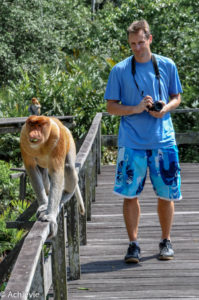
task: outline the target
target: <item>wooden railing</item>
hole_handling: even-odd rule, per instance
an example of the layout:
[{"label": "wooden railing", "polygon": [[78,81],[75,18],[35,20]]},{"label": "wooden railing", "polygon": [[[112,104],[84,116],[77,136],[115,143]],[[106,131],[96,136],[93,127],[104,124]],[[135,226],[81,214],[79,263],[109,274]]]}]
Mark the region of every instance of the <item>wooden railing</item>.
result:
[{"label": "wooden railing", "polygon": [[[20,132],[23,125],[28,117],[17,117],[15,118],[0,118],[0,133],[11,133]],[[70,128],[72,124],[74,117],[72,116],[56,116],[56,118],[57,118],[63,122],[66,126]]]},{"label": "wooden railing", "polygon": [[[178,145],[183,144],[199,144],[199,131],[191,131],[187,132],[179,133],[176,132],[175,137],[176,135],[176,140]],[[117,146],[117,135],[106,135],[102,136],[102,145],[105,146]],[[199,108],[193,108],[195,109],[187,108],[185,109],[176,109],[172,111],[171,110],[171,114],[176,114],[195,113],[199,113]],[[103,115],[108,115],[108,113],[103,113]]]},{"label": "wooden railing", "polygon": [[[87,235],[86,234],[86,223],[91,217],[91,204],[95,199],[95,187],[97,183],[97,175],[100,171],[101,149],[101,130],[100,126],[101,122],[102,114],[98,113],[95,117],[83,143],[77,155],[76,164],[76,168],[79,175],[79,183],[83,198],[85,202],[86,212],[85,216],[80,216],[78,210],[76,199],[74,195],[69,202],[61,207],[58,217],[58,232],[56,237],[48,242],[49,228],[49,222],[44,222],[36,221],[25,238],[21,249],[5,290],[2,294],[4,300],[13,299],[21,299],[25,300],[30,298],[45,299],[52,284],[54,299],[68,299],[67,292],[67,251],[68,249],[69,271],[69,279],[80,279],[81,271],[79,249],[80,244],[86,244]],[[65,246],[67,241],[68,247]]]},{"label": "wooden railing", "polygon": [[[97,174],[100,173],[101,151],[101,143],[106,146],[117,145],[117,136],[101,136],[101,126],[102,113],[97,113],[83,143],[77,155],[76,166],[79,176],[79,182],[81,191],[85,202],[86,212],[86,216],[80,216],[78,212],[77,202],[74,195],[69,202],[61,207],[58,219],[58,234],[52,241],[47,240],[49,233],[49,223],[45,223],[36,221],[35,223],[28,222],[27,217],[31,216],[30,209],[19,217],[14,224],[10,223],[10,227],[14,226],[19,228],[24,227],[30,230],[24,241],[6,288],[3,294],[3,299],[21,299],[25,300],[29,298],[45,299],[49,292],[50,287],[53,286],[54,299],[67,299],[67,256],[69,263],[69,277],[71,280],[80,278],[81,272],[80,257],[79,255],[80,247],[78,246],[87,244],[87,233],[86,229],[88,220],[91,220],[91,205],[95,198],[95,188],[97,184]],[[199,132],[189,132],[176,134],[178,144],[199,144]],[[199,112],[199,109],[178,109],[173,113],[186,113]],[[37,210],[35,204],[32,204],[33,211]]]}]

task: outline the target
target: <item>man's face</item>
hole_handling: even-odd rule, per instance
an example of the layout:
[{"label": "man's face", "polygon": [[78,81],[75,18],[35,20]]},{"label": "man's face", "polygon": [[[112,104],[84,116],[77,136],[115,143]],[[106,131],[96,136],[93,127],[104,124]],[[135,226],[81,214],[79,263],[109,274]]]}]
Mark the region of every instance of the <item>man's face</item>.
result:
[{"label": "man's face", "polygon": [[150,45],[152,41],[152,35],[150,35],[148,39],[147,39],[143,30],[141,30],[137,33],[130,33],[128,39],[128,41],[133,53],[135,56],[136,60],[141,62],[148,59],[150,57],[151,53],[150,49]]}]

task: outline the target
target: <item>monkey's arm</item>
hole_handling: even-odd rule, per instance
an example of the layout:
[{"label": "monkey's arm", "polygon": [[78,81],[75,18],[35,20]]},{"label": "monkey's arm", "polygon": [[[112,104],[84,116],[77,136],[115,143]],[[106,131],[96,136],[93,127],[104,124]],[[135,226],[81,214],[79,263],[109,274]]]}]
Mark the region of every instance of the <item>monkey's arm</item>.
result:
[{"label": "monkey's arm", "polygon": [[50,174],[50,183],[51,181],[50,187],[49,200],[47,212],[48,215],[52,215],[57,216],[58,209],[62,194],[64,181],[64,172],[62,168],[61,170],[57,170],[57,171]]},{"label": "monkey's arm", "polygon": [[42,177],[45,190],[47,195],[49,195],[50,187],[50,182],[48,174],[48,172],[47,168],[38,167],[41,173]]},{"label": "monkey's arm", "polygon": [[49,238],[50,238],[54,237],[57,233],[57,217],[59,206],[61,199],[63,188],[63,182],[64,174],[63,170],[59,170],[50,174],[50,189],[48,201],[48,206],[47,210],[43,216],[42,214],[40,218],[39,216],[39,220],[43,221],[47,221],[50,222],[50,230],[51,232]]},{"label": "monkey's arm", "polygon": [[39,207],[38,206],[37,215],[38,215],[42,212],[46,211],[48,204],[48,197],[47,197],[43,183],[42,176],[40,171],[38,167],[30,167],[26,166],[26,170],[29,176],[31,183],[36,195]]}]

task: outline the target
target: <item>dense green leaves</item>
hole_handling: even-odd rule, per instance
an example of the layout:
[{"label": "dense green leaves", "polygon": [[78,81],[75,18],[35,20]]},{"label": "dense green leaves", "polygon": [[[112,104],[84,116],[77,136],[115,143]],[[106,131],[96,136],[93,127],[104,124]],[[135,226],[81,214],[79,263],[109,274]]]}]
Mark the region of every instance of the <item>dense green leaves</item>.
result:
[{"label": "dense green leaves", "polygon": [[[126,30],[130,23],[136,19],[144,18],[149,22],[153,36],[152,51],[172,58],[177,64],[184,91],[183,96],[182,107],[198,107],[198,100],[199,88],[198,84],[199,72],[198,64],[199,58],[199,41],[198,37],[199,29],[199,5],[198,1],[172,0],[165,1],[159,0],[149,1],[145,0],[100,1],[100,6],[93,18],[91,14],[91,2],[74,0],[31,0],[27,1],[21,0],[4,1],[0,0],[1,9],[0,22],[1,33],[0,38],[0,81],[3,85],[0,91],[0,117],[17,116],[23,116],[28,114],[28,106],[31,98],[35,96],[39,98],[42,106],[42,113],[48,115],[72,114],[77,116],[78,126],[75,133],[80,138],[87,131],[92,119],[96,112],[106,110],[103,96],[109,72],[114,64],[131,54],[127,41]],[[176,130],[182,130],[197,127],[195,116],[180,115],[174,119]],[[105,119],[103,126],[103,132],[116,132],[118,122]]]},{"label": "dense green leaves", "polygon": [[[78,5],[78,1],[56,0],[58,1],[34,0],[25,1],[19,0],[8,1],[0,0],[1,11],[0,22],[1,33],[0,42],[0,80],[4,83],[11,79],[16,79],[20,71],[19,66],[30,72],[34,72],[38,70],[39,65],[43,63],[48,63],[54,66],[60,63],[63,57],[62,50],[72,51],[88,34],[85,28],[89,27],[84,25],[86,24],[88,11],[82,5]],[[79,26],[80,18],[82,27]]]}]

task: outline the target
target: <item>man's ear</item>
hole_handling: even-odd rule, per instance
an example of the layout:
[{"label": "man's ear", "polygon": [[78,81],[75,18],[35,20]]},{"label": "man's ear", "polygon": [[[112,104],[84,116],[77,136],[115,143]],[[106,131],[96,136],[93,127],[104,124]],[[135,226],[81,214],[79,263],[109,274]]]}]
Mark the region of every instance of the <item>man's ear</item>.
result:
[{"label": "man's ear", "polygon": [[152,38],[153,39],[152,35],[150,33],[149,40],[149,44],[153,43],[152,42]]}]

